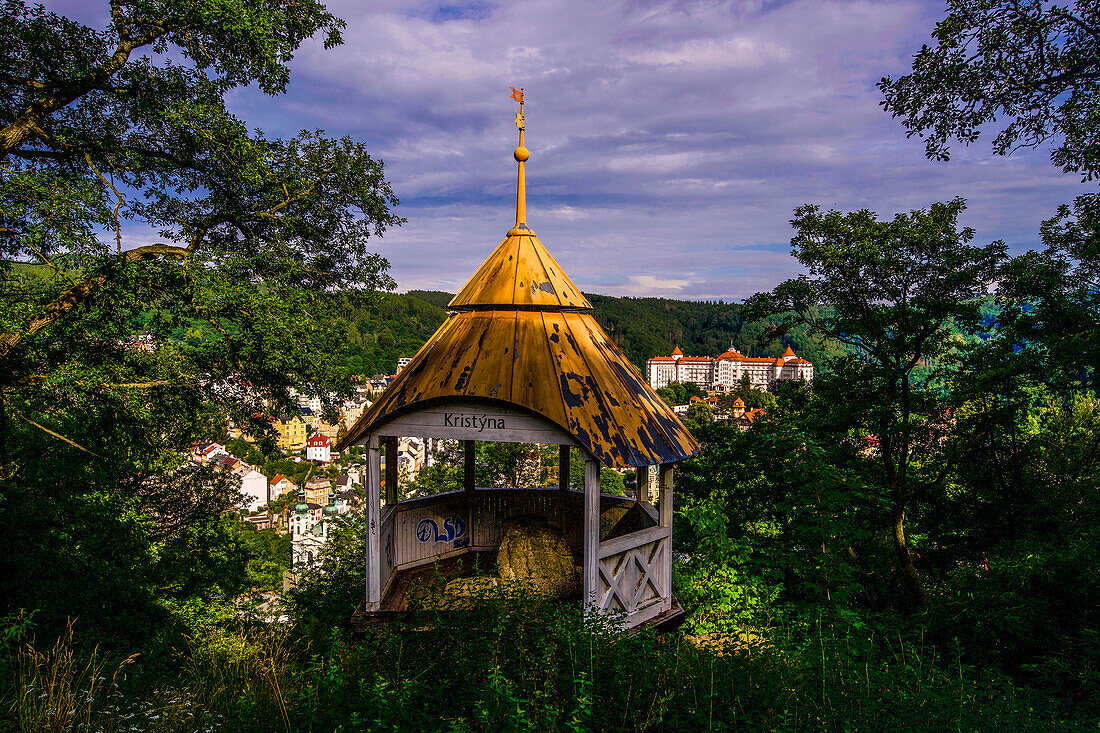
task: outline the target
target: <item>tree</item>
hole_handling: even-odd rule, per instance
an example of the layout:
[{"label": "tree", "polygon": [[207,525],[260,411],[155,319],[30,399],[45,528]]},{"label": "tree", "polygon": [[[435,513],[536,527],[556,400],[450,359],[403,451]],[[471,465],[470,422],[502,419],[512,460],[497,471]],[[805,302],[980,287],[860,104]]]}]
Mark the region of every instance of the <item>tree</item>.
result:
[{"label": "tree", "polygon": [[1100,129],[1096,91],[1100,82],[1100,6],[1093,0],[1079,0],[1067,6],[1011,0],[949,0],[947,17],[936,25],[933,35],[937,42],[934,48],[926,45],[913,58],[912,72],[895,80],[885,76],[879,83],[885,109],[902,120],[909,134],[924,138],[928,157],[947,161],[950,141],[975,142],[985,126],[1007,119],[992,143],[994,151],[1002,156],[1022,147],[1036,147],[1057,138],[1050,157],[1055,165],[1093,181],[1100,173]]},{"label": "tree", "polygon": [[683,418],[683,422],[693,434],[697,434],[703,426],[713,421],[713,411],[710,405],[705,402],[695,402],[690,405],[687,412]]},{"label": "tree", "polygon": [[[994,141],[994,151],[1001,155],[1052,141],[1051,162],[1090,181],[1100,175],[1100,128],[1096,92],[1100,83],[1100,7],[1095,0],[1079,0],[1069,5],[1001,0],[950,0],[947,18],[935,26],[936,47],[924,46],[913,59],[913,72],[895,80],[887,77],[880,82],[884,108],[902,119],[910,134],[924,137],[929,158],[947,160],[949,141],[974,142],[985,126],[1007,119]],[[1096,337],[1100,304],[1095,294],[1100,272],[1100,249],[1096,245],[1100,222],[1100,198],[1091,193],[1080,196],[1041,227],[1044,251],[1024,254],[1007,267],[998,295],[1007,306],[998,317],[1015,341],[1008,358],[1064,388],[1075,385],[1093,388],[1100,350]]]},{"label": "tree", "polygon": [[741,399],[746,409],[762,409],[766,411],[775,408],[778,404],[775,394],[752,387],[751,377],[744,373],[733,391],[719,394],[718,399],[720,408],[727,412],[733,408],[733,404],[737,399]]},{"label": "tree", "polygon": [[959,199],[881,221],[871,211],[822,213],[816,205],[796,208],[792,252],[810,274],[782,283],[771,294],[757,294],[746,303],[746,318],[785,313],[766,334],[769,339],[778,338],[796,323],[808,327],[813,334],[845,343],[851,352],[833,363],[833,376],[815,383],[815,391],[832,392],[835,417],[843,419],[858,441],[870,434],[878,437],[877,467],[890,509],[890,527],[899,577],[900,605],[923,605],[926,596],[910,550],[905,516],[929,487],[943,480],[943,472],[929,458],[940,449],[946,416],[934,384],[954,344],[950,330],[978,327],[981,296],[992,282],[1006,254],[1003,242],[980,247],[968,245],[974,231],[957,227],[957,218],[965,203]]},{"label": "tree", "polygon": [[672,406],[688,403],[692,397],[706,398],[706,394],[698,385],[693,382],[671,382],[667,385],[657,390],[658,395],[668,404]]},{"label": "tree", "polygon": [[1010,343],[1005,355],[1016,368],[1059,392],[1072,391],[1097,392],[1100,376],[1100,196],[1086,195],[1077,198],[1073,206],[1061,205],[1056,216],[1042,225],[1041,233],[1045,249],[1026,253],[1012,260],[1005,269],[998,292],[1000,296],[1002,335]]},{"label": "tree", "polygon": [[[599,472],[599,489],[601,493],[622,496],[626,496],[626,478],[616,470],[600,465]],[[584,459],[579,461],[575,453],[570,463],[570,486],[571,490],[584,491],[586,467]]]},{"label": "tree", "polygon": [[[226,94],[249,84],[272,96],[286,88],[292,55],[303,40],[321,32],[328,47],[338,44],[343,23],[314,0],[271,0],[261,3],[166,0],[113,0],[106,28],[97,30],[18,0],[4,0],[0,21],[0,88],[0,252],[0,410],[0,521],[6,526],[0,586],[5,605],[39,607],[53,621],[82,613],[94,623],[120,622],[118,612],[189,584],[157,572],[172,565],[161,550],[187,547],[192,528],[211,525],[237,499],[230,483],[181,465],[181,453],[230,415],[236,424],[262,436],[270,430],[265,411],[292,408],[288,386],[304,384],[330,400],[348,390],[348,378],[336,365],[346,327],[334,327],[344,295],[368,302],[379,287],[389,287],[385,260],[367,250],[368,239],[401,222],[382,166],[357,142],[308,131],[284,141],[250,130],[225,108]],[[79,590],[100,582],[104,597],[84,602]],[[154,241],[134,238],[127,221],[155,232]],[[199,573],[203,556],[172,572]]]}]

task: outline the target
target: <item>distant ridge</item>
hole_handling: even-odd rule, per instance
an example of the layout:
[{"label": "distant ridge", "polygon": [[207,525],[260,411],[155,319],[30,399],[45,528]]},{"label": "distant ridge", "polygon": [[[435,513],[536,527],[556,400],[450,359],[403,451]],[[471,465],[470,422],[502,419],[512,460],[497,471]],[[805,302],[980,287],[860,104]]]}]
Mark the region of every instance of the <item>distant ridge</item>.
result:
[{"label": "distant ridge", "polygon": [[[761,351],[754,342],[765,326],[762,322],[745,327],[739,314],[740,305],[714,301],[693,301],[658,298],[618,297],[584,293],[594,309],[595,319],[639,370],[643,372],[646,359],[656,355],[667,355],[678,345],[686,354],[713,356],[723,352],[732,344],[745,354],[764,356],[778,356],[783,353],[787,343],[775,344]],[[382,330],[381,338],[364,345],[363,362],[378,365],[371,372],[392,372],[398,356],[411,356],[445,319],[445,308],[454,294],[440,291],[411,290],[402,294],[386,294],[376,313],[364,313],[356,328],[362,336]],[[797,331],[789,341],[800,355],[816,363],[822,362],[825,355],[818,344]],[[414,316],[403,326],[403,314]]]}]

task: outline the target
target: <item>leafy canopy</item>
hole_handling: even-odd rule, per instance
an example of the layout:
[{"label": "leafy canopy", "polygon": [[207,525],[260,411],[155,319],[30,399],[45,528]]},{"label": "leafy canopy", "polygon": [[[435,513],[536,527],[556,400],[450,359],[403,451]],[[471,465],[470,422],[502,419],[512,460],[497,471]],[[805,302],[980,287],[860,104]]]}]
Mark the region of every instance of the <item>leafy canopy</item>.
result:
[{"label": "leafy canopy", "polygon": [[1078,0],[1068,5],[1010,0],[949,0],[947,17],[934,27],[935,46],[926,45],[914,56],[911,73],[895,79],[884,77],[879,83],[885,109],[902,120],[909,134],[923,137],[929,159],[948,160],[950,141],[975,142],[986,126],[1003,122],[993,142],[993,150],[1003,156],[1021,147],[1033,148],[1055,139],[1051,162],[1090,181],[1100,175],[1100,150],[1097,89],[1100,84],[1100,5],[1094,0]]},{"label": "leafy canopy", "polygon": [[292,408],[291,385],[325,396],[330,414],[350,382],[342,367],[341,305],[371,302],[377,289],[390,287],[386,260],[367,250],[369,240],[401,222],[382,166],[359,142],[309,130],[284,140],[250,129],[225,106],[228,93],[248,85],[274,96],[290,81],[289,64],[301,42],[319,33],[328,48],[339,43],[343,23],[316,0],[112,0],[105,28],[90,27],[20,0],[3,0],[0,23],[0,321],[0,522],[15,529],[5,535],[0,587],[7,608],[43,608],[43,620],[81,614],[102,624],[123,623],[124,613],[147,614],[152,603],[232,592],[236,575],[220,568],[242,565],[218,518],[239,499],[230,481],[182,462],[193,441],[213,438],[224,429],[226,416],[257,434],[269,428],[268,415]]},{"label": "leafy canopy", "polygon": [[894,538],[899,573],[898,604],[904,607],[924,604],[925,594],[911,555],[905,525],[906,514],[928,487],[941,482],[953,459],[940,454],[946,416],[933,382],[956,343],[953,332],[975,330],[981,321],[981,297],[992,284],[1005,257],[1005,245],[998,241],[982,247],[969,245],[974,231],[956,224],[965,203],[958,199],[882,221],[871,211],[822,213],[816,205],[796,208],[792,252],[809,273],[747,300],[745,318],[784,314],[765,335],[777,339],[798,323],[818,337],[834,339],[848,345],[850,353],[836,360],[828,378],[815,380],[815,390],[827,395],[833,406],[827,416],[859,443],[871,436],[877,441],[877,482],[891,507],[889,531]]}]

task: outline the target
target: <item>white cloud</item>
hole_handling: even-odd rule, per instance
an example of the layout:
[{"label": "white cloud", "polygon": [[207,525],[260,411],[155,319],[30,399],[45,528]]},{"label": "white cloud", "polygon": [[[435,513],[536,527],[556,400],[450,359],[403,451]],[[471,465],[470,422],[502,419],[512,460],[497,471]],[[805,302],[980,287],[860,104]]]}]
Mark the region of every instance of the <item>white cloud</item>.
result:
[{"label": "white cloud", "polygon": [[789,58],[789,52],[780,46],[770,43],[763,43],[749,38],[739,37],[726,39],[711,39],[691,40],[672,50],[648,51],[628,56],[629,60],[638,63],[657,66],[682,64],[702,69],[731,69],[759,67],[767,63],[783,62]]},{"label": "white cloud", "polygon": [[678,295],[693,284],[693,280],[671,278],[648,275],[633,275],[628,277],[627,292],[641,296]]}]

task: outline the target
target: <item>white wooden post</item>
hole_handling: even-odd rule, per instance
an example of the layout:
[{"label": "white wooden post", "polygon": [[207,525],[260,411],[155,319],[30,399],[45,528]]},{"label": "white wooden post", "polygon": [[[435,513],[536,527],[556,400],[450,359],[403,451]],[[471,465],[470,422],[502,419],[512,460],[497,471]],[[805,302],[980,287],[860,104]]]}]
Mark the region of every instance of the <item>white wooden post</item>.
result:
[{"label": "white wooden post", "polygon": [[380,541],[380,516],[381,512],[380,501],[380,455],[379,438],[377,434],[372,434],[368,441],[367,462],[367,482],[365,518],[366,524],[366,611],[375,611],[379,609],[381,600],[380,569],[381,550]]},{"label": "white wooden post", "polygon": [[584,534],[583,567],[583,604],[595,608],[598,603],[599,554],[600,506],[599,463],[591,456],[586,456],[584,490]]},{"label": "white wooden post", "polygon": [[663,605],[666,609],[671,607],[672,590],[671,577],[671,556],[672,552],[671,531],[673,520],[673,464],[662,464],[660,468],[659,480],[660,484],[658,511],[659,526],[669,529],[669,536],[667,542],[667,546],[660,569],[660,580],[661,592],[664,597]]}]

